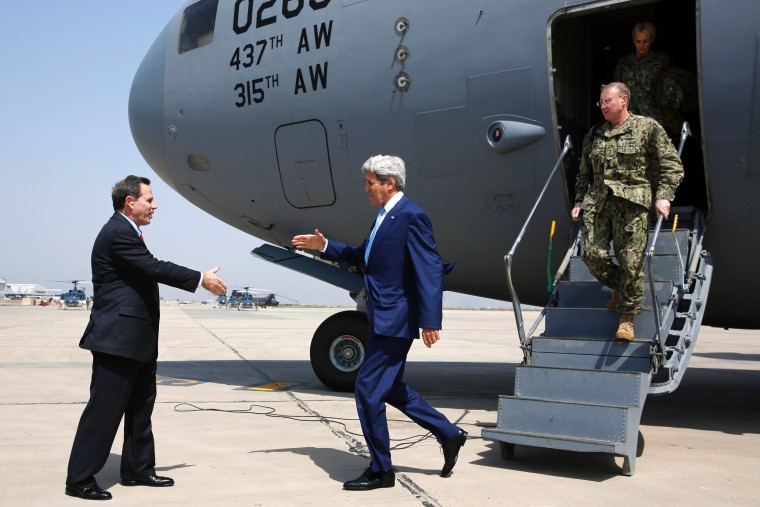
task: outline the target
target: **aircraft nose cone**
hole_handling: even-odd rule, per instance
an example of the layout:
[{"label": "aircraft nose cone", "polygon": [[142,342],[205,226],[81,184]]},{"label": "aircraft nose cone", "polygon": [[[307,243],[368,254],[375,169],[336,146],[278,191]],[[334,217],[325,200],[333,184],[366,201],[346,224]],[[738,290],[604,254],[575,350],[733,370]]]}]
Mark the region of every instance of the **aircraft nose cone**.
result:
[{"label": "aircraft nose cone", "polygon": [[160,34],[147,53],[137,71],[132,84],[129,100],[128,111],[131,131],[135,142],[144,159],[159,176],[166,181],[171,181],[167,161],[165,149],[164,114],[164,92],[165,60],[167,45],[168,26]]}]

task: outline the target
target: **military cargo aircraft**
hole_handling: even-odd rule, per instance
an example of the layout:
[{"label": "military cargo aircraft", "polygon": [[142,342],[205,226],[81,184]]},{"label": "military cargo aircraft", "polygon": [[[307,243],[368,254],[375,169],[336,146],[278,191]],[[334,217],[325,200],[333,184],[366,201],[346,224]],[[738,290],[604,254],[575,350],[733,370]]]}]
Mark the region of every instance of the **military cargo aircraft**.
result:
[{"label": "military cargo aircraft", "polygon": [[[600,348],[592,339],[578,363],[595,357],[590,369],[622,363],[640,373],[650,393],[672,392],[681,380],[701,324],[758,329],[760,320],[750,286],[759,270],[748,254],[760,246],[751,219],[760,184],[760,3],[754,0],[467,0],[191,0],[167,23],[136,72],[129,102],[129,118],[134,140],[152,169],[187,200],[223,221],[268,243],[253,254],[348,290],[358,308],[329,317],[315,332],[310,348],[316,376],[331,388],[351,390],[368,338],[361,274],[290,249],[291,237],[319,228],[324,235],[358,245],[367,235],[375,213],[367,204],[360,167],[367,158],[378,153],[399,155],[407,162],[407,193],[429,213],[443,260],[457,265],[446,278],[446,290],[513,301],[526,367],[539,364],[547,332],[558,336],[579,324],[578,337],[604,338],[608,331],[588,328],[614,318],[604,306],[605,289],[584,276],[575,229],[569,215],[583,135],[602,118],[597,103],[601,84],[611,82],[616,60],[632,51],[631,28],[646,19],[659,28],[654,49],[668,53],[681,80],[682,105],[669,116],[687,173],[673,203],[683,226],[678,233],[675,220],[652,228],[648,275],[651,291],[646,330],[637,352],[613,342]],[[542,306],[546,329],[543,335],[525,330],[519,302]],[[519,437],[487,436],[500,440],[507,455],[514,443],[534,442],[517,430]],[[549,228],[555,248],[568,249],[566,255],[547,259]],[[551,361],[557,366],[559,342],[552,342]],[[631,458],[630,448],[606,447]],[[575,449],[566,438],[554,447]],[[656,265],[666,257],[669,267],[658,272]],[[598,450],[588,439],[579,448]],[[619,348],[615,361],[604,354]]]}]

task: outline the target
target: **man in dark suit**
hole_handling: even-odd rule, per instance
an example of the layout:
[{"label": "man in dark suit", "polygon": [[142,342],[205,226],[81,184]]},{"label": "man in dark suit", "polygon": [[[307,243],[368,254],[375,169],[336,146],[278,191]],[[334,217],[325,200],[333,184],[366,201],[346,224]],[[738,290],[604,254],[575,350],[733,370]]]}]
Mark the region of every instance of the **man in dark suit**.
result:
[{"label": "man in dark suit", "polygon": [[94,302],[89,321],[79,345],[91,351],[93,358],[90,397],[79,422],[68,465],[65,494],[86,499],[107,500],[112,495],[98,486],[94,476],[105,465],[122,417],[124,421],[124,440],[121,463],[121,483],[126,486],[172,486],[172,478],[157,476],[155,472],[155,452],[151,416],[156,396],[156,376],[160,306],[158,287],[161,283],[193,292],[200,286],[217,295],[226,294],[227,286],[216,274],[218,267],[203,273],[154,258],[144,243],[140,227],[150,224],[156,206],[148,178],[129,176],[113,186],[112,199],[115,212],[99,233],[94,244],[91,257]]},{"label": "man in dark suit", "polygon": [[348,490],[368,490],[395,486],[395,475],[392,467],[386,413],[386,403],[396,408],[435,436],[443,448],[445,462],[440,475],[447,476],[455,465],[459,451],[466,441],[467,433],[450,422],[402,380],[408,352],[421,327],[423,343],[429,348],[440,339],[444,267],[434,239],[430,220],[421,208],[404,195],[405,169],[403,161],[397,157],[379,155],[369,159],[362,167],[365,177],[365,191],[369,194],[371,206],[380,206],[380,212],[368,238],[357,248],[327,238],[315,229],[314,234],[294,236],[292,243],[296,248],[318,250],[324,259],[346,262],[364,269],[365,294],[371,333],[365,357],[356,381],[355,394],[359,418],[371,458],[370,466],[356,479],[345,483],[343,487]]}]

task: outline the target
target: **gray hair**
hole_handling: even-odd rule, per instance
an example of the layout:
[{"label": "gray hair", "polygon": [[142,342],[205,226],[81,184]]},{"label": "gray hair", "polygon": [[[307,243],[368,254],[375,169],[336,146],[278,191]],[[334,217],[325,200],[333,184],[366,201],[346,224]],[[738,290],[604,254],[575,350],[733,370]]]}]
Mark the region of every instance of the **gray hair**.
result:
[{"label": "gray hair", "polygon": [[620,82],[614,82],[606,84],[601,86],[601,93],[608,89],[615,89],[619,94],[623,96],[630,97],[630,90],[628,86],[624,83]]},{"label": "gray hair", "polygon": [[362,167],[363,173],[371,172],[376,175],[381,182],[386,182],[389,178],[393,177],[395,181],[398,191],[403,191],[405,187],[405,162],[398,156],[376,155],[368,159]]}]

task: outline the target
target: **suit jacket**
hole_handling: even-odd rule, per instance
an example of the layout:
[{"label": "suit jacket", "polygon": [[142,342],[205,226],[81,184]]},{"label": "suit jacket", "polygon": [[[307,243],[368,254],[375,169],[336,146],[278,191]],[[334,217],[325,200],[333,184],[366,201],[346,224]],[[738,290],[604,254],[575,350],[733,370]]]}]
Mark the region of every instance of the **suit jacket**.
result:
[{"label": "suit jacket", "polygon": [[122,214],[116,211],[98,234],[93,247],[91,258],[94,299],[89,322],[79,343],[82,348],[145,362],[157,359],[157,351],[160,309],[158,282],[192,292],[197,289],[201,273],[169,262],[157,260],[140,239],[134,228]]},{"label": "suit jacket", "polygon": [[441,329],[444,267],[436,245],[430,220],[421,208],[404,195],[399,202],[388,212],[375,236],[366,267],[364,257],[368,239],[356,248],[337,241],[329,240],[327,248],[322,255],[324,259],[346,262],[365,269],[364,280],[370,329],[375,334],[394,337],[419,338],[419,328]]}]

